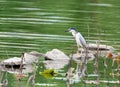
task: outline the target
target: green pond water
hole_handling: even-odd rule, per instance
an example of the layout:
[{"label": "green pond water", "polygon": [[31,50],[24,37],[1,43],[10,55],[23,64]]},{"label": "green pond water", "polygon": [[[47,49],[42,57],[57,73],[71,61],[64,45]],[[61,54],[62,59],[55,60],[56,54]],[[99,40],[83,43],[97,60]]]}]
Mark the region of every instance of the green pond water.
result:
[{"label": "green pond water", "polygon": [[[56,48],[62,51],[67,55],[70,55],[72,51],[71,47],[76,44],[70,33],[66,33],[65,30],[71,27],[74,27],[78,29],[82,34],[85,38],[88,43],[96,43],[99,39],[101,44],[105,44],[113,46],[116,50],[118,53],[120,50],[120,28],[119,30],[120,22],[120,0],[0,0],[0,61],[4,59],[5,59],[16,56],[21,56],[21,53],[25,50],[29,51],[27,52],[33,51],[37,51],[41,53],[45,53],[55,48]],[[35,80],[35,87],[68,87],[65,80],[65,74],[68,68],[68,66],[66,66],[60,70],[59,69],[59,74],[57,75],[53,78],[46,78],[38,73],[41,72],[45,69],[42,58],[37,66],[38,67],[36,71]],[[7,78],[8,79],[8,83],[7,87],[26,87],[27,82],[28,78],[24,78],[20,81],[17,80],[14,76],[15,75],[5,72],[3,72],[3,77],[2,81]],[[117,80],[120,78],[112,78],[109,74],[111,71],[111,61],[109,58],[107,61],[108,67],[106,72],[106,76],[107,80]],[[73,87],[96,87],[96,85],[92,84],[93,85],[83,83],[82,81],[78,81],[80,82],[70,85]],[[103,61],[102,57],[99,61],[99,72],[101,77],[99,78],[104,79],[104,70]],[[103,84],[102,83],[98,85],[101,87],[119,87],[119,85],[117,84],[109,84],[111,83]],[[93,66],[94,62],[93,61],[88,64],[88,73],[92,74],[94,70]],[[85,78],[88,79],[96,79],[93,77],[91,78]],[[30,83],[28,87],[32,87]],[[30,76],[34,73],[30,73],[29,76]],[[77,66],[74,64],[73,62],[74,66]],[[2,75],[1,72],[0,75]]]}]

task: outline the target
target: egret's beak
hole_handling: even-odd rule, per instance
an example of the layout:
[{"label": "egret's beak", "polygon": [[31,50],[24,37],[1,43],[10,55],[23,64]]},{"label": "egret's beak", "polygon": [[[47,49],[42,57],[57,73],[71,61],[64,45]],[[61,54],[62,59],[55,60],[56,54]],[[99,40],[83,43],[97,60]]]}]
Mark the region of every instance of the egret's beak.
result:
[{"label": "egret's beak", "polygon": [[69,28],[68,30],[65,30],[65,32],[69,32]]}]

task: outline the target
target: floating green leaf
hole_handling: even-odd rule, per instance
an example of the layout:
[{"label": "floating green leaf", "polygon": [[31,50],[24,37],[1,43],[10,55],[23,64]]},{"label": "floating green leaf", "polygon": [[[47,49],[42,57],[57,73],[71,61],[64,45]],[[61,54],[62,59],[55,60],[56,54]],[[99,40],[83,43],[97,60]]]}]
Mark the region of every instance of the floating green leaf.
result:
[{"label": "floating green leaf", "polygon": [[50,78],[54,77],[57,73],[54,69],[46,69],[48,70],[44,70],[44,71],[39,73],[39,74],[44,76],[46,78]]}]

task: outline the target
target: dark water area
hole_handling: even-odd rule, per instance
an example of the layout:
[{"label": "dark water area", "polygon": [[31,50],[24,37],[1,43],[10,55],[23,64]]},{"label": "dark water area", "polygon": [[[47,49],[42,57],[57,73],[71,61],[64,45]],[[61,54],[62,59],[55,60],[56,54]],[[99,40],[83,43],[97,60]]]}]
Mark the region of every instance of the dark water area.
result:
[{"label": "dark water area", "polygon": [[[120,50],[120,28],[119,30],[120,22],[120,0],[66,0],[49,0],[51,1],[43,0],[0,0],[0,54],[0,61],[4,59],[5,59],[16,56],[21,56],[21,54],[24,50],[31,51],[37,51],[41,53],[45,53],[55,48],[59,49],[68,55],[71,53],[71,46],[76,45],[76,44],[71,34],[65,32],[68,28],[73,27],[77,28],[79,32],[83,33],[82,34],[85,38],[88,44],[89,43],[97,43],[98,39],[101,42],[99,43],[113,46],[116,50],[114,51],[119,52]],[[66,83],[64,80],[64,75],[62,76],[61,74],[56,77],[56,79],[47,79],[39,74],[39,72],[44,70],[45,68],[41,59],[39,68],[36,72],[36,76],[35,81],[37,85],[34,87],[40,87],[49,86],[58,87],[63,86],[61,87],[66,87]],[[8,73],[9,86],[6,87],[18,87],[18,84],[14,76]],[[71,86],[76,87],[85,86],[92,87],[90,86],[97,87],[94,85],[87,85],[81,82]],[[67,67],[66,67],[60,70],[60,72],[65,74]],[[22,85],[26,85],[26,82],[28,78],[26,79],[27,78],[23,79]],[[6,72],[5,71],[3,77],[6,78],[6,75],[5,77]],[[104,87],[104,85],[100,85],[100,87]],[[91,64],[90,67],[94,67]],[[100,67],[100,69],[101,69],[105,67]],[[107,86],[111,86],[110,84]],[[25,87],[27,86],[23,86],[21,87]]]}]

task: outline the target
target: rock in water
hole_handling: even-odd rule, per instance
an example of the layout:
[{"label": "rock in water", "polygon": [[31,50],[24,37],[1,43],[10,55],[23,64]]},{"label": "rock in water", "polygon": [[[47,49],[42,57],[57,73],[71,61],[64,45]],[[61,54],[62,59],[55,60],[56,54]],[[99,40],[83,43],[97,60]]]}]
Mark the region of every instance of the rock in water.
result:
[{"label": "rock in water", "polygon": [[24,71],[25,73],[28,72],[32,72],[32,68],[31,67],[33,63],[37,63],[40,56],[44,55],[40,53],[35,51],[31,51],[33,52],[25,53],[21,56],[23,57],[14,57],[1,61],[0,65],[1,63],[1,67],[3,71],[6,70],[10,72],[16,73],[17,71],[18,73],[21,65],[22,64],[23,73]]},{"label": "rock in water", "polygon": [[[90,44],[92,43],[88,44],[87,49],[88,52],[93,54],[96,55],[97,53],[98,56],[105,57],[109,54],[107,53],[115,52],[113,51],[116,49],[111,46],[98,44]],[[79,53],[83,52],[83,54],[85,50],[83,48],[79,48],[78,50],[78,54]]]},{"label": "rock in water", "polygon": [[45,67],[50,69],[51,68],[58,69],[63,68],[67,63],[68,65],[69,59],[70,58],[61,51],[57,49],[53,49],[53,50],[46,53],[45,56],[46,61],[44,61]]},{"label": "rock in water", "polygon": [[40,53],[35,51],[31,51],[33,52],[25,53],[24,54],[24,61],[26,64],[37,63],[38,62],[38,58],[44,55]]},{"label": "rock in water", "polygon": [[[38,58],[43,55],[35,51],[31,51],[33,52],[25,53],[23,54],[23,64],[28,64],[37,63],[38,62]],[[3,65],[7,65],[5,64],[10,65],[17,65],[21,64],[22,58],[22,57],[12,57],[14,58],[10,58],[2,61],[1,64]]]},{"label": "rock in water", "polygon": [[48,51],[45,55],[45,57],[51,60],[56,60],[61,59],[59,60],[63,59],[61,60],[66,59],[64,60],[69,60],[69,57],[66,55],[61,51],[57,49],[53,49],[52,51]]},{"label": "rock in water", "polygon": [[98,45],[99,45],[99,51],[114,51],[115,49],[111,46],[99,44],[91,44],[92,43],[88,44],[88,50],[92,50],[90,51],[94,50],[93,51],[98,49]]},{"label": "rock in water", "polygon": [[[21,63],[21,58],[19,57],[12,57],[14,58],[10,58],[2,61],[1,64],[2,65],[20,65]],[[22,63],[25,64],[25,62]]]}]

